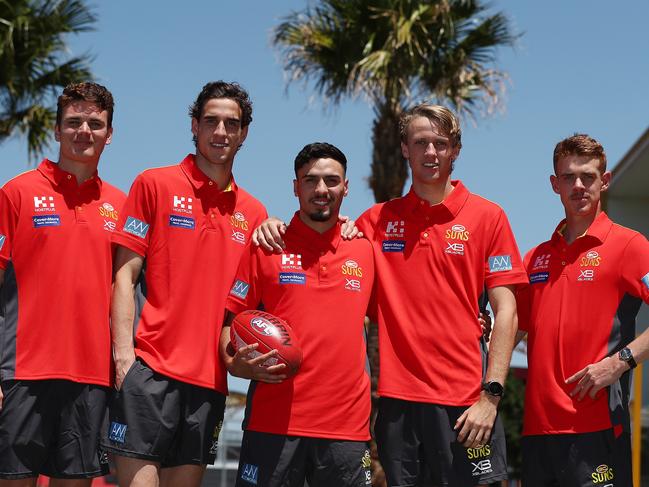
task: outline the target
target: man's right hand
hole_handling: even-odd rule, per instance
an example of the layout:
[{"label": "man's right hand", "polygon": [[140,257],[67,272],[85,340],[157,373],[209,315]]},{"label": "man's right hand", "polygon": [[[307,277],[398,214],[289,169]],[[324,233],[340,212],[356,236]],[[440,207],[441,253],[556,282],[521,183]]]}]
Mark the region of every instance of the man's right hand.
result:
[{"label": "man's right hand", "polygon": [[126,375],[135,361],[135,355],[133,354],[123,359],[115,359],[115,382],[114,386],[116,390],[120,390]]},{"label": "man's right hand", "polygon": [[272,350],[268,353],[255,356],[254,352],[259,344],[255,343],[240,348],[233,356],[229,355],[224,359],[227,370],[230,374],[237,377],[274,384],[282,382],[287,376],[281,373],[286,367],[285,363],[269,366],[263,365],[267,360],[277,355],[278,350]]},{"label": "man's right hand", "polygon": [[285,245],[283,238],[287,228],[286,224],[276,217],[269,217],[254,230],[252,236],[252,241],[254,245],[259,246],[266,250],[277,253],[281,253],[285,249]]}]

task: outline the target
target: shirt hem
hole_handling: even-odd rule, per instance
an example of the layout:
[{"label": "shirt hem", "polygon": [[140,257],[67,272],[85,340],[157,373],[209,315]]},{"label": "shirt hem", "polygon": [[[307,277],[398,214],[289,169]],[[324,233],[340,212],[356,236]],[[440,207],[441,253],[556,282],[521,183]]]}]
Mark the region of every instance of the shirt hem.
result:
[{"label": "shirt hem", "polygon": [[285,431],[280,431],[269,429],[250,427],[244,428],[247,431],[272,434],[288,436],[292,436],[327,439],[345,441],[369,441],[371,437],[369,434],[365,435],[352,435],[342,434],[338,432],[336,433],[331,433],[307,431],[292,429]]}]

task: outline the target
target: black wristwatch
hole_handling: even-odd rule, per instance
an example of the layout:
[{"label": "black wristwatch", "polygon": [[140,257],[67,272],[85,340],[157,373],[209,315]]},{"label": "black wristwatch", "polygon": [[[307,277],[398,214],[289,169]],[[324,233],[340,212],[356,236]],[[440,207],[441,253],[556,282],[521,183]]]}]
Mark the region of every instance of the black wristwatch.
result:
[{"label": "black wristwatch", "polygon": [[636,368],[637,364],[630,349],[627,347],[625,347],[618,352],[618,358],[623,361],[627,363],[631,369]]},{"label": "black wristwatch", "polygon": [[482,383],[482,389],[490,395],[498,397],[502,397],[504,393],[504,388],[502,384],[496,381],[490,381]]}]

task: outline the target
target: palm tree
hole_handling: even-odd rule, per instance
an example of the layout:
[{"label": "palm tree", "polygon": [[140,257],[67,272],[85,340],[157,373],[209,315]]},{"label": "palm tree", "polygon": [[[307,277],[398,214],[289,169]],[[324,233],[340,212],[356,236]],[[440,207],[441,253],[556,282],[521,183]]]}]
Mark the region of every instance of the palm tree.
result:
[{"label": "palm tree", "polygon": [[459,112],[472,118],[481,113],[490,113],[500,101],[507,75],[493,67],[497,48],[501,46],[512,46],[517,37],[503,13],[487,13],[487,6],[479,0],[322,0],[317,4],[285,17],[273,32],[273,42],[282,54],[289,81],[313,82],[316,90],[329,102],[336,104],[346,98],[362,95],[368,99],[374,110],[372,166],[369,182],[377,203],[402,195],[407,175],[407,165],[402,157],[397,127],[399,118],[405,108],[416,100],[431,99],[451,105]]},{"label": "palm tree", "polygon": [[50,136],[55,123],[56,111],[54,100],[61,88],[72,82],[91,79],[91,73],[89,68],[90,58],[87,54],[67,59],[64,55],[66,48],[65,35],[92,30],[96,18],[82,0],[0,0],[0,143],[16,133],[26,134],[30,159],[35,160],[49,144]]}]

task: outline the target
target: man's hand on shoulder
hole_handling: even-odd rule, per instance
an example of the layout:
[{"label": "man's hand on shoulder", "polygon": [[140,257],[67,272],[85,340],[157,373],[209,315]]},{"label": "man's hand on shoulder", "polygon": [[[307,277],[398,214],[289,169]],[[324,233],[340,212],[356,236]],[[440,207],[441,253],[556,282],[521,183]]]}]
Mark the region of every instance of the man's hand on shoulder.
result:
[{"label": "man's hand on shoulder", "polygon": [[352,240],[355,238],[362,238],[364,233],[360,231],[356,225],[355,220],[354,220],[347,216],[339,215],[338,219],[341,223],[341,237],[345,240]]},{"label": "man's hand on shoulder", "polygon": [[285,248],[285,244],[283,238],[287,227],[285,223],[276,217],[270,217],[265,220],[253,231],[252,238],[253,244],[271,252],[278,253],[282,253]]}]

